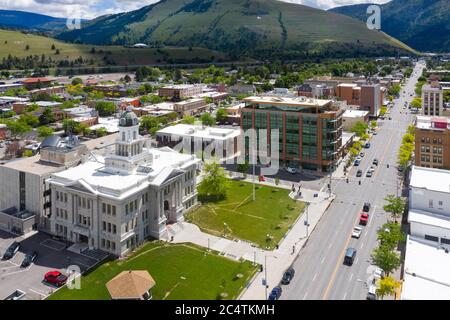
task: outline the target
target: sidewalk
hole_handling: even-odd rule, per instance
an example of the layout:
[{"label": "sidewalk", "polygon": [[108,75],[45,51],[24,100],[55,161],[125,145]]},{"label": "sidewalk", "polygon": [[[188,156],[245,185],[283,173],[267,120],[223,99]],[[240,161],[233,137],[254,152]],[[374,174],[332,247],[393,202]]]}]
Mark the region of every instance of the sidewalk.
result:
[{"label": "sidewalk", "polygon": [[[237,260],[241,258],[265,266],[267,261],[267,283],[270,289],[278,284],[282,277],[285,270],[292,264],[302,248],[306,244],[308,237],[312,232],[326,210],[334,199],[333,194],[330,199],[327,193],[301,188],[302,196],[297,198],[297,192],[291,192],[290,197],[297,200],[309,203],[309,205],[305,211],[294,224],[280,243],[278,249],[271,251],[261,249],[253,246],[249,243],[245,241],[234,241],[207,234],[203,232],[195,225],[185,222],[181,222],[168,227],[169,238],[174,235],[174,243],[191,242],[196,244],[219,252],[224,256]],[[239,299],[250,300],[266,300],[265,289],[262,282],[266,272],[258,272],[254,279],[244,290]],[[281,182],[277,187],[288,189],[292,189],[292,182]],[[274,182],[268,181],[260,183],[265,185],[275,186]],[[246,181],[252,181],[251,177],[247,177]],[[305,223],[307,218],[309,222],[309,227]],[[313,196],[317,193],[317,197]]]}]

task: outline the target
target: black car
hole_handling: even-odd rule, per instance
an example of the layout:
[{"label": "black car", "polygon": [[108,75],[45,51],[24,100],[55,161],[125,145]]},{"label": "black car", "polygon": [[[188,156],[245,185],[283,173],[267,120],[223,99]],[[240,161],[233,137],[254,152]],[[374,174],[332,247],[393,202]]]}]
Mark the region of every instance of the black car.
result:
[{"label": "black car", "polygon": [[28,267],[32,263],[35,261],[38,255],[37,252],[34,251],[27,254],[26,255],[21,265],[22,268]]},{"label": "black car", "polygon": [[277,300],[281,297],[282,289],[280,286],[274,287],[270,294],[268,298],[268,300]]},{"label": "black car", "polygon": [[363,208],[363,212],[369,212],[371,207],[371,204],[369,203],[364,203]]},{"label": "black car", "polygon": [[374,159],[373,162],[374,165],[378,166],[379,162],[378,159]]},{"label": "black car", "polygon": [[283,285],[287,285],[290,284],[290,283],[293,278],[295,274],[295,270],[292,268],[290,268],[286,270],[282,278],[281,282]]},{"label": "black car", "polygon": [[362,175],[362,170],[358,170],[356,174],[356,177],[361,177]]},{"label": "black car", "polygon": [[3,260],[8,260],[13,258],[16,253],[17,253],[21,246],[20,243],[16,242],[14,242],[8,247],[3,256]]}]

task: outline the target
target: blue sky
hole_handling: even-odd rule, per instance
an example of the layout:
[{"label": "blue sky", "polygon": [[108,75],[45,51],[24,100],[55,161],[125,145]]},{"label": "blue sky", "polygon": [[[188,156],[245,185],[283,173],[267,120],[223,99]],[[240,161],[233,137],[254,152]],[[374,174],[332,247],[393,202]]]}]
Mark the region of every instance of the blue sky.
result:
[{"label": "blue sky", "polygon": [[[28,11],[45,14],[57,17],[66,17],[90,19],[101,15],[133,10],[158,1],[156,0],[0,0],[0,9],[6,9]],[[373,3],[383,3],[389,0],[285,0],[283,1],[308,5],[314,7],[324,9],[345,5],[370,2]]]}]

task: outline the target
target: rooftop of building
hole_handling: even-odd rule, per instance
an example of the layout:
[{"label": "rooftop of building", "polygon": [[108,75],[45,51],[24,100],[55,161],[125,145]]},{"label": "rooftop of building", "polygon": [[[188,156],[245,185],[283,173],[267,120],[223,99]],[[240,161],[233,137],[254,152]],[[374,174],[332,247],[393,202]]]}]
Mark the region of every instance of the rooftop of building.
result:
[{"label": "rooftop of building", "polygon": [[450,129],[450,118],[446,117],[427,116],[419,115],[417,118],[416,124],[416,128],[421,129],[437,130]]},{"label": "rooftop of building", "polygon": [[435,246],[432,246],[412,237],[408,236],[406,249],[406,253],[404,267],[405,272],[402,290],[402,299],[407,300],[446,300],[450,299],[450,273],[447,271],[450,270],[450,253],[446,253],[446,251]]},{"label": "rooftop of building", "polygon": [[414,222],[423,224],[433,226],[450,230],[450,216],[445,214],[440,215],[421,210],[414,209],[410,209],[408,215],[408,222]]},{"label": "rooftop of building", "polygon": [[177,124],[177,125],[167,127],[157,132],[159,134],[166,134],[183,137],[186,136],[200,138],[208,140],[224,140],[240,136],[241,130],[239,129],[224,128],[210,127],[204,127],[200,125]]},{"label": "rooftop of building", "polygon": [[299,106],[323,107],[328,105],[332,103],[332,100],[317,99],[301,97],[290,97],[268,96],[253,96],[243,99],[243,101],[251,103],[272,104],[286,105]]},{"label": "rooftop of building", "polygon": [[368,115],[369,113],[368,111],[360,110],[346,109],[343,115],[343,117],[351,118],[355,118],[364,117]]},{"label": "rooftop of building", "polygon": [[446,170],[433,168],[427,168],[423,167],[413,166],[411,172],[410,187],[426,189],[432,191],[442,192],[446,193],[450,193],[450,170]]},{"label": "rooftop of building", "polygon": [[194,98],[186,100],[180,102],[174,103],[177,105],[183,105],[192,103],[205,101],[205,99],[201,98]]},{"label": "rooftop of building", "polygon": [[195,87],[199,87],[203,85],[197,84],[176,84],[174,85],[167,85],[161,88],[164,89],[178,89],[178,90],[194,88]]}]

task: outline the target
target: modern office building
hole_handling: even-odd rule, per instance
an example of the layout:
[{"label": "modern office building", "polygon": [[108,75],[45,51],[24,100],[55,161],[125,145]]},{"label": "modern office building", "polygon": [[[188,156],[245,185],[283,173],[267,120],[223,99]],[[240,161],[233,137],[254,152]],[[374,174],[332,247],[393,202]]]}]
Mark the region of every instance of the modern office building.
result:
[{"label": "modern office building", "polygon": [[437,82],[433,82],[429,84],[425,84],[422,88],[422,114],[430,116],[438,116],[442,115],[443,111],[443,91],[441,85]]},{"label": "modern office building", "polygon": [[442,117],[418,116],[416,121],[415,138],[415,166],[445,169],[450,170],[450,118]]},{"label": "modern office building", "polygon": [[380,112],[383,103],[384,97],[380,84],[364,84],[359,88],[361,88],[360,95],[360,110],[364,110],[369,111],[370,116],[378,116]]},{"label": "modern office building", "polygon": [[160,239],[167,236],[167,224],[183,221],[186,210],[196,205],[197,201],[196,182],[197,167],[200,161],[195,156],[178,153],[169,148],[155,149],[146,147],[146,141],[139,133],[139,122],[137,117],[130,109],[121,116],[119,123],[119,134],[111,153],[101,156],[96,156],[81,165],[54,174],[46,181],[51,187],[51,233],[73,242],[79,246],[91,249],[99,249],[120,256],[139,245],[148,238]]},{"label": "modern office building", "polygon": [[[283,165],[306,170],[310,170],[320,173],[326,173],[342,156],[342,116],[344,111],[336,107],[331,100],[324,100],[299,97],[295,98],[279,97],[255,97],[244,98],[245,106],[241,111],[241,126],[244,131],[252,128],[257,130],[258,139],[260,139],[259,129],[267,129],[267,137],[268,151],[271,151],[271,134],[274,129],[279,131],[279,155],[270,154],[270,159],[278,158]],[[249,156],[249,145],[247,141],[245,154]]]}]

